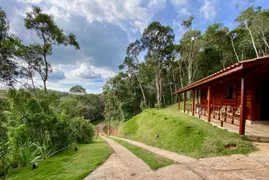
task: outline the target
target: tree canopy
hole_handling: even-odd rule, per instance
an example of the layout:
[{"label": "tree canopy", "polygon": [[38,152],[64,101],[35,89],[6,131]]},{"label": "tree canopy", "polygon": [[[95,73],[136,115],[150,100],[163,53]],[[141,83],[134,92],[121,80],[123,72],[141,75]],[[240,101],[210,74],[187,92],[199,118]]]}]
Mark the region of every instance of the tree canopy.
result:
[{"label": "tree canopy", "polygon": [[74,85],[76,86],[71,87],[69,91],[69,92],[78,93],[86,93],[86,89],[79,85]]}]

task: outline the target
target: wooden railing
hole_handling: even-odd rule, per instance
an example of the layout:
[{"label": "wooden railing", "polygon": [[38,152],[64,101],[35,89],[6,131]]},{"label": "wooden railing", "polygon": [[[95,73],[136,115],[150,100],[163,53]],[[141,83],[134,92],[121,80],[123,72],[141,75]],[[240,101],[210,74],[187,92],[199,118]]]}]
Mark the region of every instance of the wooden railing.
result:
[{"label": "wooden railing", "polygon": [[222,123],[223,125],[223,122],[235,125],[239,125],[240,114],[236,113],[240,107],[224,106],[222,106],[212,105],[211,113],[211,117],[212,117],[217,120],[220,120]]},{"label": "wooden railing", "polygon": [[188,113],[188,114],[192,112],[192,104],[186,104],[186,113]]},{"label": "wooden railing", "polygon": [[[221,121],[221,125],[222,127],[224,122],[238,126],[239,126],[240,113],[238,113],[238,109],[241,107],[234,107],[227,105],[220,106],[218,105],[212,105],[210,106],[211,110],[211,118],[213,118],[216,120],[217,120]],[[207,105],[203,105],[197,104],[193,107],[195,108],[194,111],[195,114],[198,114],[199,117],[203,116],[207,117],[208,115],[208,109]],[[186,113],[188,113],[188,114],[192,112],[192,104],[186,104]]]}]

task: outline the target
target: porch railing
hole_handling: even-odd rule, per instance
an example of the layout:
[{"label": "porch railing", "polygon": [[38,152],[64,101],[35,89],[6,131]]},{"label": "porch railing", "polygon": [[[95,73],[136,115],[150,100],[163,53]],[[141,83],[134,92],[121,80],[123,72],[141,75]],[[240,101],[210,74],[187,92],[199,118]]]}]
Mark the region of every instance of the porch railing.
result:
[{"label": "porch railing", "polygon": [[[240,106],[237,107],[228,105],[222,105],[224,106],[216,105],[212,105],[210,106],[211,110],[211,118],[221,121],[221,125],[222,127],[224,122],[227,123],[234,125],[239,126],[240,114]],[[196,115],[197,113],[199,117],[203,116],[208,117],[208,109],[207,105],[203,105],[197,104],[195,106],[194,112]],[[186,111],[187,113],[191,113],[192,111],[192,104],[186,104]]]},{"label": "porch railing", "polygon": [[240,112],[240,106],[238,107],[230,106],[228,105],[224,106],[220,106],[214,105],[212,106],[211,117],[213,117],[215,119],[219,120],[223,122],[229,123],[234,125],[239,126]]}]

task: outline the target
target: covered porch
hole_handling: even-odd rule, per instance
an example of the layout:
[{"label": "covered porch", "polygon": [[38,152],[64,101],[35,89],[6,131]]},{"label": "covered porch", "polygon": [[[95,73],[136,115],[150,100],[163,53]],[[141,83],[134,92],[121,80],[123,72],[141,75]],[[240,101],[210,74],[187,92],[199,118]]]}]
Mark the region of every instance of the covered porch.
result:
[{"label": "covered porch", "polygon": [[[242,61],[215,73],[209,76],[183,88],[173,93],[178,95],[178,109],[193,116],[198,117],[220,127],[224,128],[230,131],[239,133],[241,135],[246,135],[250,137],[268,137],[269,142],[269,63],[269,56]],[[187,102],[187,94],[189,98]]]}]

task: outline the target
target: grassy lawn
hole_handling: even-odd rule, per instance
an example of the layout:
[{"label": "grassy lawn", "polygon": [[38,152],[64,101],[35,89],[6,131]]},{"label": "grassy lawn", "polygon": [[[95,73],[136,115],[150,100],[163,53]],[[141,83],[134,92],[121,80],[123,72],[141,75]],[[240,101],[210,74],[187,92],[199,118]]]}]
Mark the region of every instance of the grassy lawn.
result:
[{"label": "grassy lawn", "polygon": [[[154,109],[148,109],[137,115],[120,127],[118,132],[121,137],[129,138],[150,145],[196,158],[200,158],[224,155],[239,154],[246,154],[256,149],[249,141],[242,140],[240,136],[235,133],[231,133],[226,130],[218,128],[204,121],[180,112],[177,109],[177,104],[176,104],[166,108],[158,110]],[[224,147],[228,144],[236,144],[236,148],[230,149]],[[157,133],[160,138],[155,138]]]},{"label": "grassy lawn", "polygon": [[95,169],[101,164],[109,157],[113,150],[101,139],[99,139],[94,141],[90,144],[79,145],[79,149],[77,152],[72,149],[58,154],[46,160],[38,162],[38,168],[33,171],[30,165],[24,168],[18,168],[11,171],[8,177],[9,180],[16,179],[20,180],[25,179],[54,179],[52,180],[61,179],[65,179],[80,180],[82,179]]},{"label": "grassy lawn", "polygon": [[151,167],[150,168],[155,170],[159,168],[173,164],[173,161],[164,157],[153,153],[137,146],[131,144],[125,141],[110,137],[108,138],[112,139],[123,146],[129,150],[134,154],[141,159],[147,164]]}]

